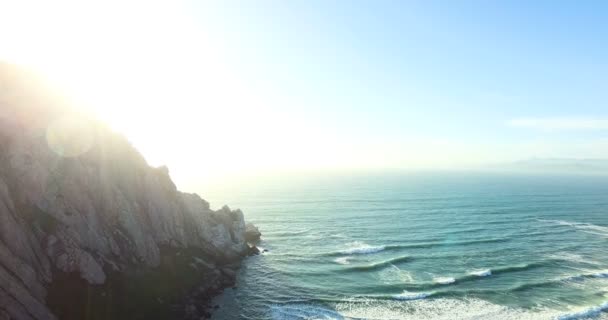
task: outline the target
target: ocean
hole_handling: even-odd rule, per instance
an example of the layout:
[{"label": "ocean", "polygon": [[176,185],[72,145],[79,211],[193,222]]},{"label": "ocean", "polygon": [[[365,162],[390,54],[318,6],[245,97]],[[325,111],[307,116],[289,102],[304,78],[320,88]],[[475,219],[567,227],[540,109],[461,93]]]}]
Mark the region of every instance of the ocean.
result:
[{"label": "ocean", "polygon": [[211,188],[201,195],[216,208],[226,203],[244,210],[247,219],[261,228],[263,239],[259,246],[268,252],[248,258],[240,271],[237,286],[216,299],[219,308],[214,312],[214,319],[576,319],[608,319],[608,177],[492,174],[491,173],[422,173],[285,176],[279,179],[262,179],[215,190]]}]

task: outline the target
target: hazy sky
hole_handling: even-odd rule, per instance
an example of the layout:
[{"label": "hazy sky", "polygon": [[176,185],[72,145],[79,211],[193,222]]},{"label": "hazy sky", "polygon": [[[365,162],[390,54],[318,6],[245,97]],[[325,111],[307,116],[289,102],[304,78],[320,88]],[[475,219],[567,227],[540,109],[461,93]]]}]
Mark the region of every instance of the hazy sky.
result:
[{"label": "hazy sky", "polygon": [[58,79],[135,144],[153,164],[167,163],[180,184],[190,185],[211,177],[274,170],[377,168],[462,168],[534,158],[608,158],[608,1],[177,1],[89,2],[61,1],[52,3],[0,1],[0,54],[3,58],[33,65]]}]

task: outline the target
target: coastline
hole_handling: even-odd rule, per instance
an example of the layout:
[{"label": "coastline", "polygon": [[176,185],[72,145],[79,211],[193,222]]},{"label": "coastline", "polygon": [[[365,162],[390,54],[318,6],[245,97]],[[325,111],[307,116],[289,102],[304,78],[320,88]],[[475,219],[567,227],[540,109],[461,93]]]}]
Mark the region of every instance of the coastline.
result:
[{"label": "coastline", "polygon": [[224,206],[218,210],[211,209],[210,204],[197,195],[179,191],[171,178],[167,167],[152,168],[125,137],[112,131],[104,124],[77,112],[62,98],[50,93],[43,81],[13,66],[0,64],[0,98],[3,102],[3,110],[0,114],[0,319],[34,320],[157,319],[175,318],[196,319],[207,317],[210,298],[234,283],[236,273],[243,258],[258,251],[249,245],[252,227],[246,225],[243,212]]}]

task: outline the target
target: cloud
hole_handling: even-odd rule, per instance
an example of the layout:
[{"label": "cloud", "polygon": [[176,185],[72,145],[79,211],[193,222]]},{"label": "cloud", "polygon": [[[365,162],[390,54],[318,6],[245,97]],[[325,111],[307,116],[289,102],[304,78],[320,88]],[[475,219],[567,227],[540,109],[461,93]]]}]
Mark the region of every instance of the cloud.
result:
[{"label": "cloud", "polygon": [[608,118],[587,118],[583,117],[569,118],[565,117],[563,118],[520,118],[511,120],[506,123],[510,126],[552,131],[555,130],[608,130]]}]

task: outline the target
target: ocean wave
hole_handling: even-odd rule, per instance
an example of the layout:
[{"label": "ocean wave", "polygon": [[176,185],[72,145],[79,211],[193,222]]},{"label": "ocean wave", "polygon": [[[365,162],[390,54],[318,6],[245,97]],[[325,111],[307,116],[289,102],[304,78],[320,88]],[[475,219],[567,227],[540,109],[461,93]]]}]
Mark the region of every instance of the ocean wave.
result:
[{"label": "ocean wave", "polygon": [[608,278],[608,271],[604,272],[601,272],[595,273],[589,276],[596,278]]},{"label": "ocean wave", "polygon": [[386,246],[380,245],[382,246],[372,246],[365,243],[359,242],[354,242],[350,244],[350,248],[343,250],[339,251],[340,254],[352,255],[355,254],[367,254],[374,253],[382,251],[386,249]]},{"label": "ocean wave", "polygon": [[558,254],[551,254],[546,256],[547,258],[558,261],[564,261],[577,263],[581,264],[585,264],[597,266],[601,264],[600,262],[589,259],[584,257],[579,254],[565,252],[561,252]]},{"label": "ocean wave", "polygon": [[554,280],[549,280],[537,282],[533,282],[525,283],[509,288],[508,291],[513,293],[518,292],[527,291],[533,289],[543,288],[555,286],[559,286],[563,285],[563,279],[558,279]]},{"label": "ocean wave", "polygon": [[272,319],[278,320],[289,319],[334,319],[336,320],[347,319],[339,313],[326,307],[306,304],[289,304],[285,305],[275,305],[270,307]]},{"label": "ocean wave", "polygon": [[465,320],[482,319],[505,320],[572,320],[581,318],[557,318],[563,316],[563,311],[548,309],[529,309],[509,307],[474,298],[435,298],[435,294],[431,292],[406,292],[391,296],[386,299],[380,299],[372,297],[354,297],[336,300],[271,306],[271,318],[276,320],[291,319],[335,319],[339,320],[354,319],[378,320],[382,319],[401,320]]},{"label": "ocean wave", "polygon": [[428,292],[414,293],[406,291],[403,292],[403,293],[395,295],[392,296],[393,299],[400,300],[415,300],[424,299],[433,295],[433,292]]},{"label": "ocean wave", "polygon": [[556,280],[557,281],[578,281],[586,279],[597,278],[608,278],[608,271],[601,271],[599,272],[592,272],[586,273],[570,276]]},{"label": "ocean wave", "polygon": [[339,255],[366,254],[375,253],[386,250],[416,249],[420,249],[444,246],[464,246],[478,244],[493,243],[497,243],[510,241],[510,238],[491,238],[489,239],[476,239],[448,242],[434,242],[424,243],[406,244],[384,245],[372,246],[362,242],[355,242],[350,244],[348,249],[344,249],[336,252],[331,252],[323,254],[322,255],[332,256]]},{"label": "ocean wave", "polygon": [[515,236],[518,238],[522,237],[524,238],[537,237],[541,236],[550,235],[552,236],[567,233],[574,232],[570,229],[559,230],[557,229],[551,229],[548,231],[544,231],[528,232],[520,233]]},{"label": "ocean wave", "polygon": [[397,249],[418,248],[428,248],[444,246],[464,246],[478,244],[507,242],[511,239],[502,237],[504,238],[475,239],[466,240],[458,241],[444,241],[424,243],[417,244],[413,244],[395,245],[389,247],[392,248]]},{"label": "ocean wave", "polygon": [[451,245],[464,245],[475,244],[492,243],[496,243],[507,242],[511,240],[512,239],[504,237],[502,238],[498,238],[482,239],[478,239],[463,241],[450,243],[446,243],[446,244]]},{"label": "ocean wave", "polygon": [[492,269],[491,270],[493,274],[509,273],[510,272],[524,271],[539,268],[545,266],[550,262],[548,261],[541,261],[543,262],[538,262],[526,263],[518,265],[499,267]]},{"label": "ocean wave", "polygon": [[410,283],[414,282],[414,278],[410,272],[406,270],[402,270],[398,267],[393,264],[391,264],[389,268],[382,269],[379,274],[379,278],[386,284],[391,284],[397,282],[400,284],[403,283]]},{"label": "ocean wave", "polygon": [[569,282],[583,281],[589,279],[608,278],[608,272],[590,272],[592,273],[587,273],[568,276],[539,282],[527,283],[522,284],[512,288],[508,290],[512,292],[524,291],[535,288],[547,287],[558,286],[562,286]]},{"label": "ocean wave", "polygon": [[470,272],[465,275],[453,278],[449,277],[442,277],[434,279],[433,283],[422,283],[418,284],[419,288],[432,288],[436,287],[440,285],[450,284],[456,282],[463,282],[474,281],[480,278],[487,277],[496,274],[524,271],[540,267],[546,264],[540,262],[538,263],[532,263],[517,265],[499,267],[491,269],[475,270]]},{"label": "ocean wave", "polygon": [[498,274],[525,271],[537,268],[544,266],[548,262],[536,262],[524,264],[515,265],[484,269],[470,271],[467,275],[457,278],[458,282],[472,281],[481,277],[486,277]]},{"label": "ocean wave", "polygon": [[559,320],[570,320],[585,319],[593,317],[596,317],[605,311],[608,311],[608,302],[603,303],[603,304],[586,309],[578,312],[562,315],[556,318]]},{"label": "ocean wave", "polygon": [[608,227],[604,226],[601,226],[589,223],[574,222],[562,220],[553,220],[537,219],[537,221],[543,222],[547,222],[559,225],[568,226],[582,231],[586,233],[597,235],[604,237],[608,237]]},{"label": "ocean wave", "polygon": [[349,260],[353,258],[351,257],[341,257],[334,260],[334,262],[335,262],[342,265],[346,265],[350,264],[350,262]]},{"label": "ocean wave", "polygon": [[[492,269],[477,270],[469,272],[468,274],[457,277],[438,277],[433,280],[433,282],[417,283],[409,284],[409,288],[416,290],[425,290],[434,289],[447,284],[467,282],[479,280],[479,278],[487,277],[496,274],[523,271],[539,267],[543,265],[542,263],[531,263],[512,266],[500,267]],[[526,286],[529,284],[525,284],[522,286]]]},{"label": "ocean wave", "polygon": [[543,219],[536,219],[537,221],[542,222],[546,222],[559,225],[570,226],[572,226],[577,223],[576,222],[572,222],[561,220]]},{"label": "ocean wave", "polygon": [[446,234],[450,235],[466,233],[464,234],[471,234],[480,231],[485,231],[488,229],[486,228],[470,228],[468,229],[458,229],[445,231],[440,233],[441,234]]},{"label": "ocean wave", "polygon": [[[430,282],[413,282],[413,277],[407,272],[407,278],[401,277],[402,270],[401,270],[393,264],[386,263],[393,268],[383,268],[381,274],[388,278],[389,282],[379,286],[374,287],[370,287],[368,291],[381,288],[385,290],[392,290],[397,288],[418,291],[425,291],[437,289],[446,285],[457,283],[462,283],[474,281],[482,281],[483,278],[498,274],[524,271],[540,267],[546,264],[541,262],[501,267],[490,269],[473,270],[463,275],[452,277],[436,277]],[[532,287],[549,285],[559,281],[565,281],[568,279],[562,279],[558,280],[552,280],[540,283],[527,283],[510,289],[514,291],[520,291]],[[381,263],[365,266],[357,266],[348,268],[345,270],[360,271],[367,271],[376,268],[380,268]],[[586,275],[586,277],[603,278],[608,278],[608,271]],[[409,257],[403,256],[404,261],[408,261]],[[439,291],[436,295],[442,295]],[[394,283],[394,281],[399,281],[399,283]]]},{"label": "ocean wave", "polygon": [[434,282],[435,283],[443,285],[452,284],[456,282],[456,279],[452,277],[438,277],[433,280]]},{"label": "ocean wave", "polygon": [[369,271],[381,269],[388,267],[396,263],[407,261],[413,259],[409,256],[401,256],[397,257],[378,262],[366,265],[361,265],[351,267],[345,270],[349,271]]},{"label": "ocean wave", "polygon": [[438,297],[442,295],[432,292],[405,292],[389,296],[385,298],[364,296],[336,299],[324,299],[277,304],[270,307],[271,318],[276,320],[293,319],[311,320],[315,319],[352,320],[378,320],[382,319],[419,320],[464,320],[483,319],[506,320],[578,320],[596,318],[608,311],[608,301],[596,306],[587,307],[581,310],[568,313],[560,310],[545,308],[529,309],[509,307],[470,297],[456,299]]},{"label": "ocean wave", "polygon": [[492,270],[490,269],[485,269],[483,270],[476,270],[469,272],[469,276],[470,275],[478,277],[484,277],[491,276],[492,274]]}]

